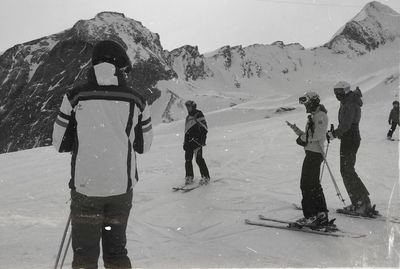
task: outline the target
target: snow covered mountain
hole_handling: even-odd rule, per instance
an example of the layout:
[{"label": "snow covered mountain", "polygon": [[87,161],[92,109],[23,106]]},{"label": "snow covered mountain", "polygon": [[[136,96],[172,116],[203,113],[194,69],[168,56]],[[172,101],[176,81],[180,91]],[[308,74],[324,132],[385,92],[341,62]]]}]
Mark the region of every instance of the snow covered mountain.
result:
[{"label": "snow covered mountain", "polygon": [[[228,45],[206,54],[200,54],[196,46],[183,46],[170,52],[163,49],[158,35],[151,32],[140,23],[119,13],[111,12],[101,12],[94,19],[78,21],[71,29],[53,35],[15,46],[4,52],[0,57],[0,152],[13,151],[51,144],[51,134],[53,122],[57,114],[62,95],[69,89],[83,81],[89,64],[93,44],[98,40],[109,38],[124,44],[134,65],[134,71],[130,78],[131,85],[144,94],[153,105],[152,112],[155,124],[174,121],[184,118],[186,112],[183,104],[186,99],[195,99],[204,112],[217,113],[246,112],[249,103],[268,114],[272,111],[281,111],[281,107],[290,109],[295,106],[298,94],[310,89],[320,92],[323,97],[330,97],[332,86],[339,80],[347,80],[355,85],[363,86],[363,82],[370,79],[377,80],[376,84],[389,81],[390,91],[396,91],[399,77],[398,67],[400,42],[399,37],[400,25],[399,14],[383,4],[373,2],[366,5],[358,15],[348,23],[324,46],[311,49],[306,49],[299,44],[288,44],[278,41],[270,45],[258,44],[245,47]],[[151,87],[151,91],[144,90]]]},{"label": "snow covered mountain", "polygon": [[325,46],[339,53],[347,53],[353,51],[358,54],[364,54],[385,44],[392,41],[400,36],[400,18],[399,14],[387,6],[375,1],[374,2],[368,3],[357,15],[335,34],[331,41],[326,44]]},{"label": "snow covered mountain", "polygon": [[341,29],[334,36],[330,41],[323,46],[311,49],[306,49],[299,44],[285,44],[281,41],[277,41],[270,45],[257,44],[246,47],[238,46],[233,47],[225,46],[203,55],[199,54],[196,47],[185,46],[175,50],[170,55],[169,62],[178,76],[177,80],[159,83],[162,95],[156,104],[167,108],[163,112],[162,121],[167,122],[183,118],[184,113],[182,104],[185,99],[195,99],[205,111],[215,111],[222,108],[240,108],[239,104],[257,100],[266,110],[278,107],[283,103],[293,107],[293,96],[310,89],[320,92],[322,96],[331,95],[332,86],[339,80],[346,80],[353,84],[359,84],[368,77],[375,77],[376,73],[388,75],[382,81],[394,76],[397,82],[391,84],[393,92],[397,90],[398,74],[400,40],[400,15],[389,7],[378,2],[370,2],[360,12]]},{"label": "snow covered mountain", "polygon": [[[166,64],[158,35],[150,32],[140,22],[127,18],[123,14],[112,12],[104,12],[98,14],[95,18],[85,21],[79,21],[70,29],[57,34],[15,46],[4,52],[0,57],[0,152],[14,151],[38,146],[51,144],[51,133],[53,123],[63,96],[67,90],[82,82],[86,75],[86,71],[89,66],[93,44],[98,40],[112,39],[126,46],[128,54],[132,61],[136,77],[130,77],[131,84],[136,85],[138,89],[146,89],[154,86],[157,81],[174,77],[175,73]],[[148,97],[151,101],[159,97],[159,91],[155,90]],[[148,94],[147,90],[144,94]]]}]

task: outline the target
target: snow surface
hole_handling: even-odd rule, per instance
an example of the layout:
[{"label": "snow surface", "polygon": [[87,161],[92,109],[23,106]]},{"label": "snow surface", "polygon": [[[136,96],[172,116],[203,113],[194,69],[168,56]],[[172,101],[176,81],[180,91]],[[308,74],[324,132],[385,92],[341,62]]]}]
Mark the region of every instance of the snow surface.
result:
[{"label": "snow surface", "polygon": [[[179,75],[178,79],[159,82],[156,87],[161,90],[162,96],[154,103],[153,118],[158,124],[164,112],[168,111],[174,120],[184,119],[186,112],[183,103],[188,99],[195,100],[204,112],[210,112],[233,106],[238,107],[243,103],[245,107],[249,101],[264,102],[264,106],[271,108],[277,108],[284,105],[290,106],[297,103],[297,98],[307,90],[317,91],[323,98],[332,97],[332,88],[339,81],[344,80],[349,82],[353,87],[360,86],[363,92],[367,91],[384,80],[388,77],[399,73],[400,52],[400,38],[359,57],[350,57],[345,54],[337,54],[328,49],[323,47],[312,50],[304,50],[295,45],[286,46],[281,48],[276,45],[256,45],[243,48],[246,55],[243,60],[237,51],[232,51],[232,63],[228,71],[225,66],[225,58],[217,54],[204,58],[206,68],[214,75],[203,79],[185,81],[183,72],[175,68]],[[263,68],[259,78],[253,68],[254,76],[250,78],[243,77],[243,63],[250,63]],[[175,66],[185,66],[185,60],[177,58]],[[175,103],[171,105],[171,92],[176,95]],[[235,87],[235,80],[241,84],[240,88]],[[375,80],[375,84],[368,81],[371,79]],[[286,69],[287,73],[281,73]]]},{"label": "snow surface", "polygon": [[[343,230],[366,234],[367,237],[358,239],[329,237],[245,225],[244,218],[256,219],[258,214],[292,221],[303,215],[292,207],[292,203],[300,203],[301,197],[299,181],[304,152],[295,142],[295,135],[285,124],[286,119],[304,128],[306,117],[304,109],[298,105],[290,112],[276,113],[270,108],[271,100],[266,98],[244,104],[240,107],[206,113],[210,128],[204,155],[213,180],[219,181],[185,194],[172,192],[171,188],[182,184],[184,180],[184,154],[182,146],[184,124],[182,120],[156,126],[153,146],[148,154],[138,156],[139,182],[134,189],[134,203],[127,231],[128,243],[127,247],[134,267],[147,268],[181,268],[286,267],[374,267],[379,266],[400,267],[400,225],[376,220],[362,220],[336,215],[333,210],[344,205],[337,199],[329,174],[325,171],[322,182],[331,218],[336,218],[336,224]],[[69,192],[68,188],[70,155],[57,153],[51,146],[0,155],[0,252],[1,268],[32,269],[52,268],[54,263],[69,211]],[[357,170],[370,192],[372,201],[383,215],[400,216],[400,194],[398,160],[398,142],[386,141],[385,136],[389,127],[387,119],[395,93],[390,85],[383,82],[378,85],[372,77],[362,79],[364,89],[368,89],[364,97],[363,117],[361,123],[362,141],[357,158]],[[339,170],[339,141],[334,140],[329,147],[328,162],[348,205],[349,200],[343,185]],[[336,125],[338,102],[327,96],[322,102],[327,106],[330,122]],[[72,260],[70,250],[64,268],[69,268]],[[281,104],[287,100],[276,97],[274,103]],[[198,168],[194,164],[197,181],[199,176]],[[376,77],[386,77],[377,73]]]}]

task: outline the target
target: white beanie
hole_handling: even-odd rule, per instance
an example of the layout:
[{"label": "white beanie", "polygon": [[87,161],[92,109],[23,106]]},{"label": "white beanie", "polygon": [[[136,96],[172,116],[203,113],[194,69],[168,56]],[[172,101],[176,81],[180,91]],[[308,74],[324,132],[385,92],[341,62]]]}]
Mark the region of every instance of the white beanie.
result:
[{"label": "white beanie", "polygon": [[350,84],[348,82],[344,81],[339,81],[334,87],[334,89],[344,89],[344,91],[347,95],[348,92],[350,92]]}]

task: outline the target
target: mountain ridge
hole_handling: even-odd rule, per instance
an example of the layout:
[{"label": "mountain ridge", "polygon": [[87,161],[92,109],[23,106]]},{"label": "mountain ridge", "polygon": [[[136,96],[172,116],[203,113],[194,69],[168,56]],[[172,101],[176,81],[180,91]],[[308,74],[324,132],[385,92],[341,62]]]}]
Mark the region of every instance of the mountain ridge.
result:
[{"label": "mountain ridge", "polygon": [[[95,41],[105,39],[112,39],[125,46],[133,64],[133,71],[128,79],[128,83],[147,98],[153,104],[154,122],[170,122],[184,117],[184,100],[195,99],[199,104],[206,107],[205,112],[231,107],[256,98],[268,98],[272,96],[291,96],[307,89],[325,88],[339,78],[357,81],[358,72],[353,78],[348,76],[354,72],[350,66],[346,72],[341,66],[350,64],[355,67],[361,63],[374,64],[375,57],[369,61],[359,58],[377,54],[375,51],[391,44],[397,49],[397,33],[400,23],[396,16],[394,20],[387,19],[380,25],[394,24],[395,34],[391,31],[375,35],[370,30],[362,40],[369,41],[364,44],[352,39],[349,46],[346,28],[331,40],[330,44],[310,49],[306,49],[299,43],[284,44],[281,40],[268,45],[255,44],[244,47],[227,45],[208,53],[200,54],[197,46],[186,45],[171,51],[163,50],[158,34],[153,33],[140,23],[117,12],[100,12],[93,19],[77,21],[70,29],[14,46],[0,55],[0,152],[13,151],[51,144],[51,131],[62,97],[66,91],[85,81],[87,70],[90,66],[91,52]],[[355,18],[362,20],[361,13],[376,6],[381,10],[384,5],[373,2],[363,9]],[[390,67],[398,61],[396,57],[387,61]],[[386,18],[387,14],[399,14],[385,11],[382,18]],[[371,38],[386,38],[384,43],[380,40]],[[367,28],[362,25],[355,30]],[[377,27],[372,30],[384,31]]]}]

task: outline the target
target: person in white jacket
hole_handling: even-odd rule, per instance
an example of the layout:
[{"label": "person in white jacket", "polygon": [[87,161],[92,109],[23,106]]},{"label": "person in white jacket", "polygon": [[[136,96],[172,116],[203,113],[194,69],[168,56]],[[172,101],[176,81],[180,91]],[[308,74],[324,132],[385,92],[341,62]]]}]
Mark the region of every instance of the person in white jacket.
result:
[{"label": "person in white jacket", "polygon": [[131,268],[131,263],[126,251],[126,227],[132,203],[132,188],[138,180],[136,153],[146,153],[150,148],[153,136],[150,111],[146,101],[131,88],[126,85],[126,75],[132,69],[130,60],[122,46],[111,40],[97,42],[93,49],[92,63],[86,83],[67,92],[63,98],[59,113],[54,124],[53,137],[53,144],[59,152],[71,152],[71,178],[69,184],[71,196],[72,247],[74,252],[72,268],[97,268],[98,259],[100,254],[100,241],[102,242],[103,260],[106,268]]},{"label": "person in white jacket", "polygon": [[317,227],[329,224],[326,202],[322,187],[320,183],[320,166],[324,159],[323,152],[328,122],[327,111],[324,106],[320,102],[319,94],[309,91],[299,98],[299,103],[306,106],[306,113],[310,113],[308,116],[308,120],[305,128],[305,132],[301,130],[294,124],[288,123],[298,136],[296,142],[301,146],[303,146],[306,154],[302,167],[300,187],[302,192],[302,207],[304,218],[299,219],[297,223],[301,225],[315,226]]}]

